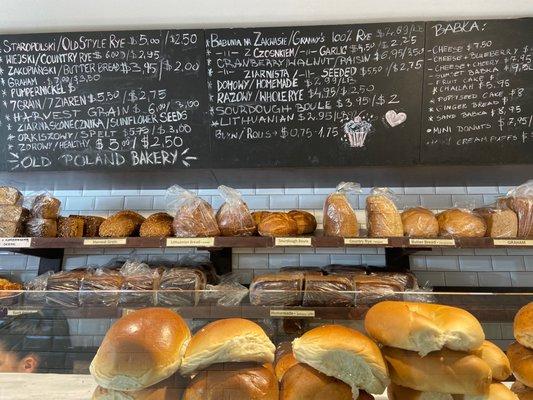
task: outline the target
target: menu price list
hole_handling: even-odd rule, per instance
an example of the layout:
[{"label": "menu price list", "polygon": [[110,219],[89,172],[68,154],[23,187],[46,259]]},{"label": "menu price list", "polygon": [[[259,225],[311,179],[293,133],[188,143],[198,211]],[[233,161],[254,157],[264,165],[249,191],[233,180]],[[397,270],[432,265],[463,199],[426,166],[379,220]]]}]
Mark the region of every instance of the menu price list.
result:
[{"label": "menu price list", "polygon": [[531,162],[533,155],[533,19],[520,19],[516,20],[459,21],[427,23],[426,32],[426,66],[423,116],[421,163],[510,163]]},{"label": "menu price list", "polygon": [[206,54],[211,123],[211,139],[217,152],[214,163],[221,167],[244,166],[287,166],[360,165],[378,163],[415,163],[419,154],[419,132],[424,50],[424,23],[385,24],[330,26],[314,26],[291,28],[230,29],[206,31]]},{"label": "menu price list", "polygon": [[94,169],[180,167],[200,166],[208,161],[209,145],[204,119],[207,111],[204,42],[203,30],[185,31],[167,30],[38,34],[0,36],[0,136],[2,157],[0,168],[11,171],[32,170]]}]

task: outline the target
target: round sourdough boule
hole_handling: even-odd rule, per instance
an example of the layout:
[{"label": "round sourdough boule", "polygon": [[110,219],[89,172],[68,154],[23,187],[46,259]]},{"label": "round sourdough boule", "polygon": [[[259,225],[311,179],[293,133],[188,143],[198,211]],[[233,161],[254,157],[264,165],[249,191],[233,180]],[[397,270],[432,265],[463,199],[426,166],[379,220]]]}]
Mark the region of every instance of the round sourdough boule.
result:
[{"label": "round sourdough boule", "polygon": [[275,346],[260,326],[250,320],[239,318],[217,320],[208,324],[198,331],[192,338],[187,347],[180,370],[183,376],[191,375],[195,372],[216,363],[235,362],[245,362],[272,363],[274,359]]},{"label": "round sourdough boule", "polygon": [[306,211],[298,210],[290,210],[287,214],[296,221],[298,228],[298,235],[303,235],[312,233],[316,230],[317,222],[313,214]]},{"label": "round sourdough boule", "polygon": [[486,400],[518,400],[515,394],[504,385],[500,383],[494,383],[490,385],[488,393],[482,396],[477,396],[458,394],[454,394],[434,392],[424,392],[404,387],[391,383],[387,389],[388,400],[477,400],[481,399]]},{"label": "round sourdough boule", "polygon": [[471,354],[478,356],[490,366],[493,380],[498,381],[505,381],[511,374],[511,369],[509,360],[504,352],[495,344],[489,341],[485,340],[481,347],[471,352]]},{"label": "round sourdough boule", "polygon": [[507,355],[509,359],[513,373],[517,379],[529,387],[533,388],[533,350],[523,346],[519,342],[514,342],[507,348]]},{"label": "round sourdough boule", "polygon": [[91,374],[99,385],[107,389],[112,389],[120,391],[135,391],[149,387],[173,375],[178,370],[186,346],[191,336],[188,326],[180,316],[171,310],[163,308],[146,308],[124,316],[115,322],[107,332],[90,366]]},{"label": "round sourdough boule", "polygon": [[382,394],[389,382],[387,366],[379,348],[376,343],[366,336],[355,330],[339,325],[325,325],[312,329],[293,341],[293,353],[298,361],[307,364],[325,374],[339,379],[351,386],[353,395],[357,397],[359,388],[369,393]]},{"label": "round sourdough boule", "polygon": [[460,351],[473,351],[482,345],[485,338],[483,330],[478,320],[472,315],[463,309],[443,305],[423,303],[396,301],[383,301],[370,308],[365,317],[365,329],[372,338],[385,345],[418,352],[421,356],[444,348]]},{"label": "round sourdough boule", "polygon": [[519,310],[514,319],[514,335],[516,340],[522,345],[531,349],[533,349],[533,302],[531,302],[524,306]]},{"label": "round sourdough boule", "polygon": [[521,382],[519,381],[515,381],[510,389],[518,396],[519,400],[533,400],[533,388],[528,387]]},{"label": "round sourdough boule", "polygon": [[271,213],[265,216],[261,221],[258,226],[258,231],[259,235],[271,237],[294,236],[298,234],[298,225],[296,221],[286,213],[275,212],[277,213]]}]

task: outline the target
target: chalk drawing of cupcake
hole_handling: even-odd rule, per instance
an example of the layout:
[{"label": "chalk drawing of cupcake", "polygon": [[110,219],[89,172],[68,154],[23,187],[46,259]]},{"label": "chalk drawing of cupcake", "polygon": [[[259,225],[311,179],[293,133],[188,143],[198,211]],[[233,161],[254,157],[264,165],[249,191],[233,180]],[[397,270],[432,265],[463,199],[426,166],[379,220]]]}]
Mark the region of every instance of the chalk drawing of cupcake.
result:
[{"label": "chalk drawing of cupcake", "polygon": [[350,147],[356,148],[360,148],[364,146],[365,141],[368,134],[372,130],[372,125],[368,122],[361,119],[362,118],[358,116],[344,123],[343,128]]}]

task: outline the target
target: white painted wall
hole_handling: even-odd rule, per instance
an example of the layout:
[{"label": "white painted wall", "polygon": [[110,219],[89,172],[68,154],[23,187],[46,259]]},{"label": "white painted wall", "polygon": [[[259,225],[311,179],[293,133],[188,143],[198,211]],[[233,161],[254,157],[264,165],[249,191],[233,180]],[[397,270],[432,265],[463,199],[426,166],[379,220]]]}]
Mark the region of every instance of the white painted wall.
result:
[{"label": "white painted wall", "polygon": [[332,23],[451,19],[466,18],[504,18],[533,16],[533,0],[313,0],[0,0],[0,32],[43,32],[47,31],[154,28],[209,27],[296,25]]}]

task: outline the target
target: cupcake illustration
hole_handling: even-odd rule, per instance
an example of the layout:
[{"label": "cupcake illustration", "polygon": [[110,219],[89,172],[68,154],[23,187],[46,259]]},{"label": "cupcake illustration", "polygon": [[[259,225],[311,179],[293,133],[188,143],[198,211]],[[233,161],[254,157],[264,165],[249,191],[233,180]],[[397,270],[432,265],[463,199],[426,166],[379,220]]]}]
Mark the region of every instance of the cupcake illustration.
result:
[{"label": "cupcake illustration", "polygon": [[365,141],[368,134],[372,130],[372,125],[368,122],[361,119],[362,118],[358,116],[344,123],[343,128],[350,147],[359,148],[364,146]]}]

